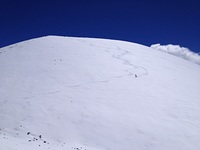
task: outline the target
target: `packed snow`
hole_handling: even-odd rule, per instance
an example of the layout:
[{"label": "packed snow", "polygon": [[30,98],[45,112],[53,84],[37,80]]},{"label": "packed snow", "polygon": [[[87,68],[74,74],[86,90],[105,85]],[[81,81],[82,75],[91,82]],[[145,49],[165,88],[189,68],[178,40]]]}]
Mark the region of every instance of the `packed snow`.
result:
[{"label": "packed snow", "polygon": [[47,36],[26,41],[5,47],[0,49],[0,150],[34,150],[38,149],[45,150],[173,150],[200,150],[200,66],[191,62],[163,52],[155,49],[134,43],[114,40],[87,38],[79,38],[52,36]]},{"label": "packed snow", "polygon": [[197,53],[192,52],[192,51],[187,48],[179,46],[180,45],[174,45],[170,44],[166,45],[155,44],[151,45],[151,47],[152,48],[166,52],[171,54],[185,59],[200,65],[200,55]]}]

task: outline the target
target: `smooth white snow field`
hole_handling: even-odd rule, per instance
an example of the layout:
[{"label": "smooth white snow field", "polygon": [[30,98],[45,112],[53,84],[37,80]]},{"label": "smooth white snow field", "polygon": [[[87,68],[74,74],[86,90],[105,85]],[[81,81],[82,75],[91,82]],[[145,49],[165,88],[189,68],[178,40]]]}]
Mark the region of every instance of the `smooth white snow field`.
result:
[{"label": "smooth white snow field", "polygon": [[200,66],[187,60],[172,55],[152,48],[137,44],[123,41],[88,38],[79,38],[52,36],[47,36],[26,41],[11,45],[0,49],[0,150],[200,150]]}]

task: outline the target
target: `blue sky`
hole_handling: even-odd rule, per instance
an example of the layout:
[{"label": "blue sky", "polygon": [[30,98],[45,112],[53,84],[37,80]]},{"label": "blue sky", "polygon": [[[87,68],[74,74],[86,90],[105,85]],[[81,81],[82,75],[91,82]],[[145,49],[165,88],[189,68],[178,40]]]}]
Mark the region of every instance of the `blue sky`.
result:
[{"label": "blue sky", "polygon": [[125,0],[121,1],[117,0],[59,0],[55,1],[39,0],[41,1],[6,0],[4,3],[2,0],[0,7],[0,47],[6,46],[14,43],[33,38],[49,35],[55,35],[83,37],[94,37],[114,39],[129,41],[142,44],[149,46],[156,43],[167,44],[177,44],[188,48],[196,52],[200,52],[200,5],[198,0],[169,0],[165,1],[157,0],[140,0],[136,1],[132,0]]}]

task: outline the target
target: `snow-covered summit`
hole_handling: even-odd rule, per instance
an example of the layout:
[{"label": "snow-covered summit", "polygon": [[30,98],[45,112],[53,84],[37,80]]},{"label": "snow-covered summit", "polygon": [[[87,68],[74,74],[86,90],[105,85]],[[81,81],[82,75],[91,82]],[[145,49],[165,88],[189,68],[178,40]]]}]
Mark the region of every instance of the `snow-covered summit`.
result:
[{"label": "snow-covered summit", "polygon": [[171,54],[185,59],[200,65],[200,55],[197,53],[192,52],[192,51],[187,48],[179,46],[180,45],[174,45],[170,44],[166,45],[155,44],[151,45],[151,47],[152,48],[166,52]]},{"label": "snow-covered summit", "polygon": [[200,91],[200,66],[185,60],[163,52],[141,45],[133,43],[120,41],[101,39],[48,36],[18,43],[0,49],[0,150],[7,150],[11,149],[20,150],[33,150],[37,149],[46,150],[130,150],[132,149],[149,150],[158,150],[181,149],[200,150]]}]

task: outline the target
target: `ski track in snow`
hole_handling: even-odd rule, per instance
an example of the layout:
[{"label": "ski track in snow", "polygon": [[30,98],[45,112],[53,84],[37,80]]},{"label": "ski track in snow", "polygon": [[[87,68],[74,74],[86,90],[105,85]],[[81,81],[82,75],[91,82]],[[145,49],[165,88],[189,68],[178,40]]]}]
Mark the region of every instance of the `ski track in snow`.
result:
[{"label": "ski track in snow", "polygon": [[37,94],[37,96],[33,96],[23,97],[23,99],[28,99],[26,100],[34,98],[38,96],[47,95],[51,95],[56,94],[62,92],[60,91],[49,91],[51,92],[46,92]]},{"label": "ski track in snow", "polygon": [[[123,58],[123,56],[130,54],[131,53],[127,50],[124,50],[121,48],[117,46],[116,47],[117,49],[123,51],[121,50],[125,51],[119,55],[115,56],[117,55],[113,55],[114,58],[124,61],[124,64],[127,65],[131,66],[132,68],[132,69],[136,70],[136,71],[140,69],[143,70],[144,73],[136,77],[141,77],[147,75],[148,75],[148,70],[145,68],[144,67],[132,64],[129,60]],[[136,75],[132,73],[128,70],[132,70],[130,69],[124,71],[130,72],[128,73],[130,74],[126,76],[134,75]],[[137,72],[136,73],[137,75]]]},{"label": "ski track in snow", "polygon": [[[131,53],[127,50],[125,50],[119,47],[120,46],[115,46],[118,51],[123,51],[120,54],[116,55],[117,54],[112,54],[112,57],[115,59],[117,59],[123,62],[124,65],[127,65],[131,67],[130,69],[127,69],[123,71],[128,73],[127,74],[118,76],[115,76],[108,79],[95,81],[88,82],[81,84],[71,85],[67,85],[67,87],[73,88],[83,86],[89,84],[105,83],[110,82],[115,79],[119,79],[124,77],[128,77],[129,75],[129,77],[139,78],[143,76],[148,75],[148,70],[145,68],[141,66],[135,65],[134,65],[128,60],[124,58],[123,57],[130,54]],[[142,70],[143,73],[139,75],[137,75],[137,71],[138,70]],[[94,45],[90,44],[88,45],[96,47]],[[107,48],[106,51],[106,52],[110,52]],[[135,73],[130,72],[132,71],[133,69]],[[138,76],[136,77],[134,76],[136,75]]]}]

